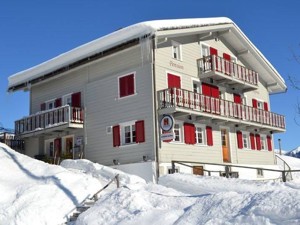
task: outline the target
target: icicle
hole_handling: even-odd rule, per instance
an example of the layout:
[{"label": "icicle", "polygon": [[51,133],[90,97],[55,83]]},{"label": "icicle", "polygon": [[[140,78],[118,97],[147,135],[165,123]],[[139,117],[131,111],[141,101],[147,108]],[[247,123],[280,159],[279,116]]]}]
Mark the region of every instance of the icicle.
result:
[{"label": "icicle", "polygon": [[144,66],[144,62],[148,62],[150,60],[151,52],[151,44],[150,37],[152,36],[146,36],[148,37],[143,36],[145,37],[140,37],[141,54],[142,66],[142,67]]}]

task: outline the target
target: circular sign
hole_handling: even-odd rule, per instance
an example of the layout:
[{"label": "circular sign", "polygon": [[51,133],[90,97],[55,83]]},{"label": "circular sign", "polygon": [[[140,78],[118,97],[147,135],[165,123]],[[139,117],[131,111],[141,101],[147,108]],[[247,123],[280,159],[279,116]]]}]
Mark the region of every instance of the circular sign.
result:
[{"label": "circular sign", "polygon": [[160,122],[160,126],[163,131],[168,131],[172,129],[174,124],[174,120],[172,116],[168,115],[163,115],[163,116]]}]

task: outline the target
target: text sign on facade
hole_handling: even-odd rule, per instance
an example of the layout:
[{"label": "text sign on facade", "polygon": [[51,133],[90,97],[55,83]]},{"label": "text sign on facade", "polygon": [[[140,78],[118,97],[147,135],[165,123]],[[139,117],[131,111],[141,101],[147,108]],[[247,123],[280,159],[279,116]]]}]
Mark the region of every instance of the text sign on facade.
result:
[{"label": "text sign on facade", "polygon": [[161,140],[163,141],[167,141],[175,139],[174,138],[174,133],[172,132],[169,132],[161,134]]}]

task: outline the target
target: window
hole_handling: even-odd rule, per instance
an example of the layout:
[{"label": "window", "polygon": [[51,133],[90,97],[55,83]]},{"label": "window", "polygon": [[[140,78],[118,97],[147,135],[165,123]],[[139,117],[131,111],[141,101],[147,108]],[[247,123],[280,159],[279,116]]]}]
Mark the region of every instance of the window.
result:
[{"label": "window", "polygon": [[202,43],[201,46],[201,57],[209,56],[210,54],[210,49],[208,45]]},{"label": "window", "polygon": [[136,142],[136,134],[135,123],[134,123],[127,125],[122,128],[122,144],[131,144]]},{"label": "window", "polygon": [[261,136],[260,140],[261,144],[261,150],[267,150],[266,141],[266,136],[262,135]]},{"label": "window", "polygon": [[175,134],[174,141],[177,142],[182,142],[182,124],[176,123],[175,122],[174,129],[174,136]]},{"label": "window", "polygon": [[71,106],[72,104],[72,95],[70,94],[63,96],[63,105],[67,105]]},{"label": "window", "polygon": [[46,110],[49,110],[55,108],[55,100],[50,100],[46,102]]},{"label": "window", "polygon": [[193,81],[193,92],[196,93],[201,93],[201,83],[198,81]]},{"label": "window", "polygon": [[172,41],[172,56],[173,58],[178,60],[182,60],[182,55],[181,51],[182,52],[181,48],[181,44],[180,44],[176,42]]},{"label": "window", "polygon": [[264,174],[262,169],[257,169],[257,177],[264,177]]},{"label": "window", "polygon": [[249,142],[249,134],[248,133],[244,133],[243,131],[242,135],[243,139],[243,147],[247,149],[251,148],[250,147]]},{"label": "window", "polygon": [[133,72],[132,74],[128,74],[124,76],[119,77],[119,96],[120,98],[128,96],[135,94],[135,75]]},{"label": "window", "polygon": [[[175,173],[179,173],[179,167],[175,167]],[[172,168],[168,168],[168,174],[172,174]]]},{"label": "window", "polygon": [[113,147],[118,147],[121,145],[128,145],[136,143],[140,143],[145,142],[145,129],[144,122],[145,121],[142,120],[138,121],[132,121],[113,126],[112,128],[113,138]]},{"label": "window", "polygon": [[196,125],[195,136],[196,134],[196,143],[199,144],[204,145],[205,143],[205,137],[204,130],[205,130],[204,126],[202,126]]}]

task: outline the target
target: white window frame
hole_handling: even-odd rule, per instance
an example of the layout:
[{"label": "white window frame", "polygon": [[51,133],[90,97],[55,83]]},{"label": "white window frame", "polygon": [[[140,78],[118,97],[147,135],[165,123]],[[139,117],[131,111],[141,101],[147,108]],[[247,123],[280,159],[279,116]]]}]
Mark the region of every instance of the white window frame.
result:
[{"label": "white window frame", "polygon": [[257,169],[257,178],[263,178],[264,177],[264,173],[263,169]]},{"label": "white window frame", "polygon": [[[55,140],[53,137],[52,139],[48,139],[44,141],[44,154],[51,157],[54,157],[54,140]],[[53,156],[50,156],[50,146],[52,142],[53,148],[52,150]],[[49,146],[49,150],[48,148]]]},{"label": "white window frame", "polygon": [[[132,144],[136,144],[136,129],[135,124],[136,120],[134,121],[130,121],[125,123],[121,123],[120,125],[121,131],[121,146],[132,145]],[[130,130],[129,133],[130,131],[130,142],[127,142],[126,144],[125,130],[128,126]],[[134,131],[133,129],[134,126]]]},{"label": "white window frame", "polygon": [[267,144],[267,142],[266,135],[262,135],[261,133],[260,137],[261,149],[263,151],[268,151]]},{"label": "white window frame", "polygon": [[257,109],[259,109],[264,110],[264,101],[260,99],[256,99],[257,101]]},{"label": "white window frame", "polygon": [[[136,95],[137,94],[136,89],[136,72],[134,72],[136,71],[132,72],[122,75],[118,76],[118,99],[125,99]],[[133,81],[134,79],[133,83],[134,81],[134,93],[130,95],[125,95],[127,96],[120,97],[120,78],[125,77],[133,74],[134,78]]]},{"label": "white window frame", "polygon": [[183,60],[182,55],[182,45],[179,43],[175,41],[172,41],[172,58],[177,60],[181,61]]},{"label": "white window frame", "polygon": [[[175,121],[173,129],[174,135],[174,139],[171,141],[174,143],[183,143],[184,138],[183,129],[183,122],[181,122]],[[179,132],[179,136],[178,134],[179,140],[176,140],[176,135],[175,131],[178,130]],[[178,129],[174,127],[176,127],[177,124],[179,126]]]},{"label": "white window frame", "polygon": [[[248,132],[244,132],[243,130],[242,134],[242,138],[243,146],[244,149],[251,149],[250,142],[250,133]],[[246,145],[247,145],[245,148],[245,142],[246,140]]]},{"label": "white window frame", "polygon": [[[199,145],[207,145],[206,140],[206,126],[202,124],[195,124],[195,130],[196,144]],[[202,132],[202,143],[199,143],[198,137],[199,131],[198,133],[198,128],[201,128],[202,129],[201,134]]]},{"label": "white window frame", "polygon": [[[205,57],[210,55],[210,46],[209,45],[205,43],[201,43],[200,46],[201,46],[200,55],[201,53],[201,58]],[[207,54],[205,54],[204,49],[205,47],[207,50]]]},{"label": "white window frame", "polygon": [[[192,77],[192,89],[193,93],[197,93],[201,94],[202,91],[201,90],[202,85],[201,87],[201,81],[196,79],[193,79]],[[195,92],[194,84],[195,85],[197,85],[197,92]]]},{"label": "white window frame", "polygon": [[[72,103],[72,94],[74,93],[70,93],[65,95],[62,97],[62,100],[63,104],[61,105],[70,105],[71,107]],[[69,103],[68,101],[69,99]]]},{"label": "white window frame", "polygon": [[[55,99],[50,99],[52,100],[49,100],[45,102],[46,106],[46,110],[50,110],[55,108]],[[50,109],[50,104],[52,104],[52,106]]]}]

